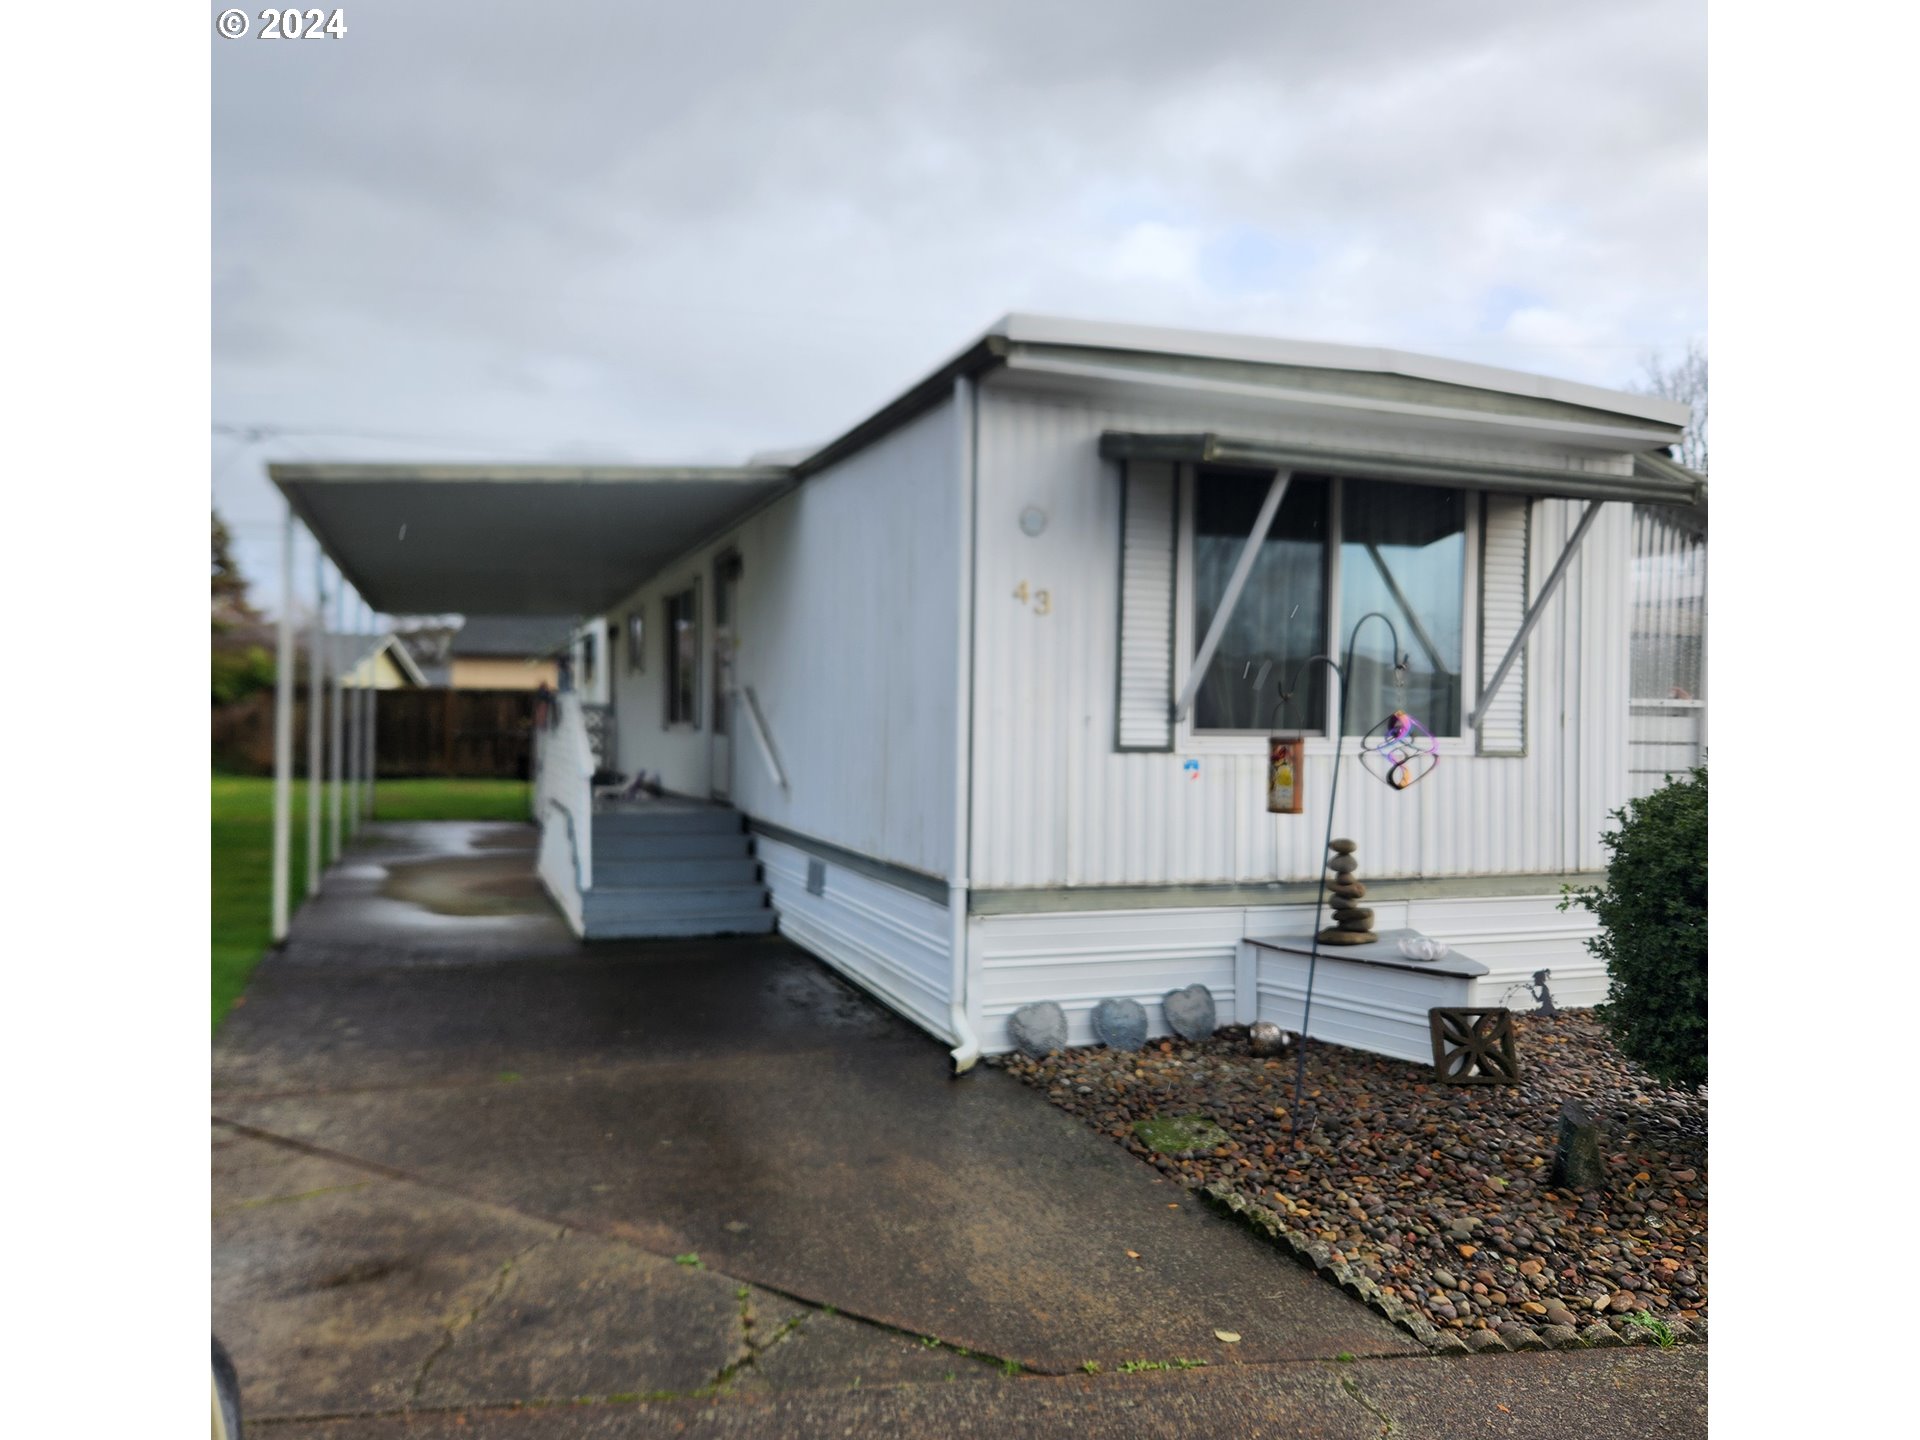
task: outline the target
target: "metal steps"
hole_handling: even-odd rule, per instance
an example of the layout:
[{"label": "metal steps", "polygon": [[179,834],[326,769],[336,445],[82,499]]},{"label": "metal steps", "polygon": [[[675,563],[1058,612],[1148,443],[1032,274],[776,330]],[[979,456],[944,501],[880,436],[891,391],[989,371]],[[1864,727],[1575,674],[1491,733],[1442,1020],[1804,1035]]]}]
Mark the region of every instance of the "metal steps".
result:
[{"label": "metal steps", "polygon": [[660,861],[699,858],[737,858],[751,853],[749,840],[744,832],[694,832],[683,835],[663,834],[640,835],[602,832],[596,819],[593,840],[593,851],[596,863],[603,859],[611,861]]},{"label": "metal steps", "polygon": [[712,886],[757,883],[760,874],[758,862],[737,843],[733,848],[735,853],[727,856],[656,858],[608,858],[599,854],[597,837],[593,876],[595,890],[618,888],[644,889],[672,886]]},{"label": "metal steps", "polygon": [[584,930],[588,939],[771,933],[776,921],[741,814],[725,807],[675,801],[604,806],[593,814],[593,885],[582,894]]}]

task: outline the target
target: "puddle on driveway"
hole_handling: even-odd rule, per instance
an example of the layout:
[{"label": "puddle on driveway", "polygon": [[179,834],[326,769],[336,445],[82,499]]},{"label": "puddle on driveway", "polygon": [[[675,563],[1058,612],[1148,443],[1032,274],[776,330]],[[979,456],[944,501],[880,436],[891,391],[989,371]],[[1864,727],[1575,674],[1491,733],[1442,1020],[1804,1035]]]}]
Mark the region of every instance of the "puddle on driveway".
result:
[{"label": "puddle on driveway", "polygon": [[524,854],[437,858],[388,863],[380,893],[387,898],[414,905],[435,914],[467,917],[546,913],[549,909],[539,882]]}]

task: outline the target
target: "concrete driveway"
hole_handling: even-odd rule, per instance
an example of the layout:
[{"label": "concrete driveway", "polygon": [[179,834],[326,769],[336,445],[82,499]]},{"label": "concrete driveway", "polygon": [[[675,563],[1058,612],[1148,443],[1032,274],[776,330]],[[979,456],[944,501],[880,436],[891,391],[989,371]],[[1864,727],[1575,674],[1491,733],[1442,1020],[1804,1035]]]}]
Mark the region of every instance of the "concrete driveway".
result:
[{"label": "concrete driveway", "polygon": [[249,1420],[271,1435],[514,1434],[1067,1433],[1099,1413],[1104,1434],[1266,1433],[1283,1420],[1301,1434],[1418,1433],[1423,1395],[1444,1434],[1467,1414],[1546,1420],[1585,1387],[1670,1434],[1704,1433],[1704,1354],[1608,1353],[1432,1361],[1404,1334],[995,1070],[949,1079],[942,1048],[779,938],[579,946],[530,883],[532,831],[515,825],[373,826],[298,918],[290,945],[267,961],[214,1044],[214,1325],[239,1364]]}]

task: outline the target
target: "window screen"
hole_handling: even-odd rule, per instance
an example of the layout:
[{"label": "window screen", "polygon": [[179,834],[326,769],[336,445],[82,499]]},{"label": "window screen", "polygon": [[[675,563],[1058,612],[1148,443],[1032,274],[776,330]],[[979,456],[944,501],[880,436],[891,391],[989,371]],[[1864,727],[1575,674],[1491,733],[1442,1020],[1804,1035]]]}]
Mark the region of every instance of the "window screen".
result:
[{"label": "window screen", "polygon": [[699,597],[697,583],[683,591],[668,596],[665,602],[665,619],[667,724],[698,725],[699,661]]},{"label": "window screen", "polygon": [[[1203,731],[1321,730],[1325,717],[1326,670],[1318,665],[1302,677],[1292,705],[1280,714],[1275,697],[1280,686],[1291,682],[1308,657],[1326,651],[1326,560],[1329,490],[1325,477],[1295,475],[1291,481],[1194,702],[1194,727]],[[1271,485],[1271,474],[1200,471],[1195,478],[1193,556],[1194,648],[1198,652]],[[1254,683],[1264,662],[1272,662],[1266,684],[1256,693]]]},{"label": "window screen", "polygon": [[[1454,489],[1348,479],[1341,484],[1340,638],[1342,663],[1350,637],[1354,646],[1347,717],[1350,730],[1362,731],[1396,709],[1405,709],[1437,735],[1460,734],[1466,534],[1466,494]],[[1356,624],[1372,611],[1389,619],[1411,664],[1404,689],[1393,684],[1393,634],[1376,619],[1355,632]]]}]

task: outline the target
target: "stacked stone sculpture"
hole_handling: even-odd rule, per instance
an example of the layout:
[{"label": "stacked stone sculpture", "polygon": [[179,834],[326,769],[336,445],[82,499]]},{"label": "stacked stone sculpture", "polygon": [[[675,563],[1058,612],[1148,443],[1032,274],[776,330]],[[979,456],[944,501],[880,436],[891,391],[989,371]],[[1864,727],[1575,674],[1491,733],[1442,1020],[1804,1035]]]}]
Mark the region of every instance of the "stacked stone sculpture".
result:
[{"label": "stacked stone sculpture", "polygon": [[1318,938],[1321,944],[1354,945],[1372,942],[1376,938],[1373,931],[1374,911],[1359,904],[1366,893],[1366,886],[1357,878],[1356,842],[1349,839],[1334,839],[1329,846],[1331,857],[1327,863],[1329,888],[1335,925],[1320,932]]}]

